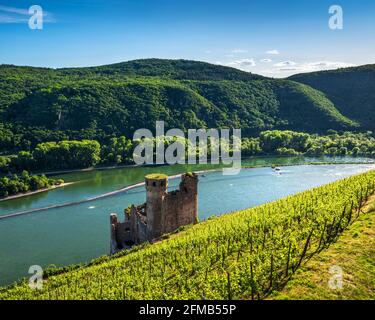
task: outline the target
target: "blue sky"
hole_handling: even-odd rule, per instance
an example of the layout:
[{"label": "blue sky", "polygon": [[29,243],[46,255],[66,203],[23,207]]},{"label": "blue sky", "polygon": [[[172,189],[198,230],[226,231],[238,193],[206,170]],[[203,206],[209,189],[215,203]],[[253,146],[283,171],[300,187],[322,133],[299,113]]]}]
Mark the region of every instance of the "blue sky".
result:
[{"label": "blue sky", "polygon": [[[375,63],[375,0],[237,0],[226,1],[216,0],[58,0],[8,1],[0,0],[0,63],[52,67],[92,66],[150,57],[176,59],[180,58],[197,60],[226,65],[269,76],[282,77],[295,73],[370,63]],[[28,26],[28,8],[32,5],[40,5],[44,11],[44,30],[31,30]],[[330,15],[328,11],[331,5],[340,5],[344,12],[344,28],[340,30],[331,30],[328,25]]]}]

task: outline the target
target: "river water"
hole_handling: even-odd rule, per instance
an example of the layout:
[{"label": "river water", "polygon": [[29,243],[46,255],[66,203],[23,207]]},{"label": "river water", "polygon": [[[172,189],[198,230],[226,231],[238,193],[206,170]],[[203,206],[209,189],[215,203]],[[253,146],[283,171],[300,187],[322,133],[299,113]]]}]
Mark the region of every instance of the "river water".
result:
[{"label": "river water", "polygon": [[[0,217],[6,215],[59,205],[69,204],[66,206],[34,212],[20,216],[0,219],[0,285],[6,285],[22,277],[28,277],[28,270],[31,265],[39,265],[43,267],[51,264],[61,266],[88,261],[109,252],[109,214],[116,211],[123,220],[123,209],[132,204],[140,204],[145,202],[145,194],[143,186],[92,201],[87,200],[143,181],[145,173],[160,172],[172,175],[189,171],[197,171],[214,168],[214,166],[180,166],[130,168],[74,173],[59,176],[67,182],[75,182],[72,185],[31,196],[8,201],[0,202]],[[356,158],[335,159],[348,162],[358,161],[362,164],[308,165],[294,165],[328,160],[323,158],[273,158],[257,158],[244,161],[243,164],[251,166],[266,166],[286,164],[291,166],[283,167],[280,174],[268,167],[244,169],[236,176],[224,176],[221,171],[209,172],[200,175],[199,190],[199,218],[203,220],[214,214],[218,215],[262,204],[292,194],[375,168],[370,159]],[[178,187],[180,178],[170,180],[169,189],[172,190]]]}]

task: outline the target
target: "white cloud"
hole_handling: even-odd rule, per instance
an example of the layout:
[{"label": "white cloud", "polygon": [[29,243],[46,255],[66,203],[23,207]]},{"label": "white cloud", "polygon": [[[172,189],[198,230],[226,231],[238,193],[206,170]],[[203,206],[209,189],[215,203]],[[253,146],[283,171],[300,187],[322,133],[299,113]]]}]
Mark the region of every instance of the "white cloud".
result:
[{"label": "white cloud", "polygon": [[323,61],[320,61],[316,62],[312,62],[301,66],[304,66],[311,69],[321,70],[334,69],[350,67],[352,67],[356,66],[355,64],[342,62]]},{"label": "white cloud", "polygon": [[252,58],[248,59],[242,59],[229,62],[225,62],[219,61],[213,62],[216,64],[225,66],[239,69],[245,71],[250,71],[250,69],[256,66],[256,63],[254,59]]},{"label": "white cloud", "polygon": [[29,15],[29,13],[27,9],[26,9],[11,7],[0,5],[0,11],[6,12],[9,13],[13,13],[21,15]]},{"label": "white cloud", "polygon": [[235,49],[230,52],[236,54],[242,53],[246,53],[247,51],[248,50],[240,49]]},{"label": "white cloud", "polygon": [[9,16],[5,15],[0,15],[0,24],[20,23],[24,23],[28,22],[28,18],[18,17]]},{"label": "white cloud", "polygon": [[298,63],[291,61],[281,61],[283,62],[279,62],[273,65],[276,67],[280,68],[294,66]]},{"label": "white cloud", "polygon": [[[0,24],[19,23],[28,23],[29,19],[31,16],[28,9],[12,7],[0,5],[0,11],[4,14],[0,14]],[[44,16],[43,22],[47,23],[54,22],[55,22],[55,19],[54,19],[52,14],[48,12],[44,11],[43,12],[43,18]]]},{"label": "white cloud", "polygon": [[273,61],[270,59],[264,58],[266,59],[261,59],[260,62],[267,63],[269,63]]},{"label": "white cloud", "polygon": [[242,59],[230,62],[224,65],[236,68],[247,71],[249,68],[257,66],[255,60],[251,58],[252,59]]},{"label": "white cloud", "polygon": [[275,55],[279,55],[280,54],[278,50],[274,49],[272,50],[270,50],[266,51],[266,54]]},{"label": "white cloud", "polygon": [[294,74],[311,72],[336,69],[356,66],[355,64],[343,62],[335,61],[323,61],[309,62],[299,63],[291,61],[285,61],[274,64],[272,68],[266,70],[262,70],[260,73],[265,75],[269,75],[277,77],[286,77]]},{"label": "white cloud", "polygon": [[342,62],[323,61],[319,61],[317,62],[311,62],[296,64],[298,63],[282,63],[276,64],[273,66],[279,67],[279,71],[288,71],[309,72],[327,70],[337,69],[340,68],[351,67],[355,66],[354,64]]}]

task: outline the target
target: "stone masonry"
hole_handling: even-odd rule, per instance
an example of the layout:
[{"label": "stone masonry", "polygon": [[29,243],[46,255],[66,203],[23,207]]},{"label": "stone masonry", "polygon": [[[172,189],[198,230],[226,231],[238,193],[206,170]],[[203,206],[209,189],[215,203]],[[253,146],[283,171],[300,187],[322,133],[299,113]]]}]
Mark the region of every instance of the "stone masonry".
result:
[{"label": "stone masonry", "polygon": [[132,206],[125,210],[125,218],[124,222],[120,222],[116,214],[111,214],[110,218],[111,230],[111,255],[123,249],[127,249],[134,245],[153,240],[158,238],[164,234],[172,232],[181,226],[197,223],[198,201],[198,176],[193,173],[187,173],[182,175],[181,182],[178,190],[174,191],[168,193],[168,176],[161,174],[153,174],[145,176],[146,198],[146,203],[139,206]]}]

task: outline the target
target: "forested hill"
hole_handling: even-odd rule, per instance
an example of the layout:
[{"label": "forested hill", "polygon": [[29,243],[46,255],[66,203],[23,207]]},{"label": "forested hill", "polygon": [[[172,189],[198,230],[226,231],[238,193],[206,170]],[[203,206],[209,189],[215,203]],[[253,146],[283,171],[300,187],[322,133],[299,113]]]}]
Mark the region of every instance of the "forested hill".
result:
[{"label": "forested hill", "polygon": [[371,65],[366,65],[358,67],[340,69],[329,71],[325,71],[295,75],[289,78],[290,79],[310,86],[324,93],[334,104],[337,109],[344,115],[360,123],[362,127],[375,132],[375,64]]},{"label": "forested hill", "polygon": [[325,132],[329,129],[341,130],[368,129],[369,125],[361,127],[349,116],[345,116],[338,110],[336,105],[321,92],[307,85],[288,80],[279,80],[267,78],[231,68],[196,61],[148,59],[97,67],[84,68],[54,69],[0,65],[0,126],[9,130],[27,132],[32,127],[34,131],[30,135],[42,130],[46,140],[50,140],[52,134],[70,132],[68,137],[76,139],[75,132],[84,132],[84,138],[94,138],[99,133],[103,136],[114,134],[131,136],[136,128],[154,128],[156,120],[165,120],[167,127],[188,128],[236,127],[243,129],[243,135],[254,135],[269,129],[287,129],[317,133]]},{"label": "forested hill", "polygon": [[264,77],[247,72],[242,71],[237,69],[198,61],[182,60],[152,59],[141,59],[131,61],[96,67],[60,69],[59,72],[66,74],[78,74],[115,75],[158,77],[162,78],[182,80],[255,80],[264,79]]}]

